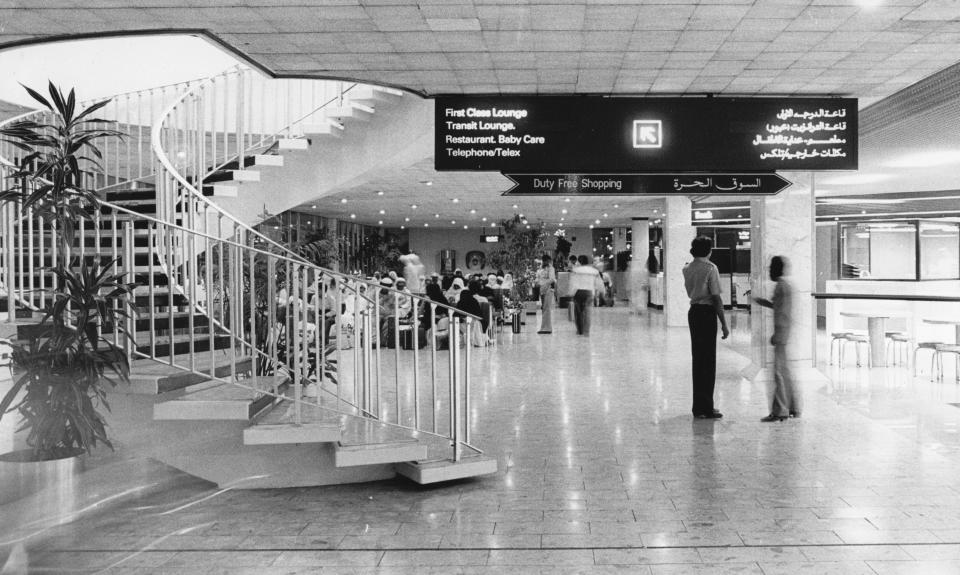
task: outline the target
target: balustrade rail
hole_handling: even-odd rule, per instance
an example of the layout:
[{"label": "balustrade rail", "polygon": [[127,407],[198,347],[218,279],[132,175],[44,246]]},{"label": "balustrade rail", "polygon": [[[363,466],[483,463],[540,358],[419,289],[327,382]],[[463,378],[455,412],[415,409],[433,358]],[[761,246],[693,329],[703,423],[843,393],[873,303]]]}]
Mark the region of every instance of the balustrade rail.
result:
[{"label": "balustrade rail", "polygon": [[[101,170],[92,173],[87,183],[103,191],[156,186],[156,218],[106,200],[86,219],[79,222],[73,249],[79,257],[112,261],[113,271],[139,283],[130,303],[137,311],[126,326],[100,326],[132,359],[147,358],[223,383],[248,389],[252,395],[294,402],[294,423],[307,421],[303,409],[322,409],[364,417],[448,441],[453,460],[459,460],[466,449],[479,453],[470,443],[470,405],[471,341],[480,329],[480,319],[448,305],[314,265],[233,217],[203,194],[203,179],[226,166],[243,170],[248,154],[266,150],[282,138],[297,136],[299,125],[318,121],[325,105],[342,105],[355,84],[290,81],[268,80],[240,67],[213,78],[179,85],[174,96],[174,88],[127,94],[101,117],[116,121],[129,138],[106,146]],[[48,268],[56,260],[57,230],[14,201],[0,205],[0,298],[9,308],[41,310],[53,285]],[[10,188],[8,174],[17,157],[8,145],[0,145],[0,190]],[[160,108],[155,122],[143,122]],[[143,143],[148,136],[151,143],[149,155]]]}]

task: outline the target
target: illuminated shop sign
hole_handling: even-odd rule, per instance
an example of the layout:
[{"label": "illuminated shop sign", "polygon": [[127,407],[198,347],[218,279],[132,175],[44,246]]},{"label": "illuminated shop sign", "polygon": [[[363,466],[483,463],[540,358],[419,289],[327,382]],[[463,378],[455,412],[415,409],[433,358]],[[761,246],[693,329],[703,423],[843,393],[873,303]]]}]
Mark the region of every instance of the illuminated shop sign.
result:
[{"label": "illuminated shop sign", "polygon": [[501,236],[497,235],[485,235],[481,237],[481,243],[499,243]]},{"label": "illuminated shop sign", "polygon": [[777,170],[855,170],[858,166],[858,115],[856,98],[641,98],[586,96],[449,96],[435,99],[435,169],[540,173],[735,172],[771,172]]}]

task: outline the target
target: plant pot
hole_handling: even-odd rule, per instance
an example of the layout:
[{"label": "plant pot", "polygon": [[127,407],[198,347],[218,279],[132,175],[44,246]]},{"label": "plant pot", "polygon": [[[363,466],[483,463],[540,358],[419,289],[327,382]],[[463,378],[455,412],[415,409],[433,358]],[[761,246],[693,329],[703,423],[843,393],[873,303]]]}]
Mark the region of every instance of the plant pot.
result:
[{"label": "plant pot", "polygon": [[68,458],[44,461],[33,461],[33,450],[29,449],[0,454],[0,506],[52,487],[72,483],[77,475],[82,472],[85,460],[78,454]]}]

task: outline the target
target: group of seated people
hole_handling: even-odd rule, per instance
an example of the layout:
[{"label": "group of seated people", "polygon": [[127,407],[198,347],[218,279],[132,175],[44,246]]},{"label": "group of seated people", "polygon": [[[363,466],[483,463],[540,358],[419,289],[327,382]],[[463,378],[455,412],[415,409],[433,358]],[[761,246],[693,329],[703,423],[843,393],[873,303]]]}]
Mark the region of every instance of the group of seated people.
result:
[{"label": "group of seated people", "polygon": [[[394,327],[399,324],[401,331],[410,330],[415,312],[425,341],[430,342],[435,334],[439,346],[447,346],[450,318],[460,312],[481,318],[469,336],[474,345],[485,345],[489,343],[487,335],[494,313],[501,309],[506,295],[513,286],[510,274],[489,274],[485,280],[479,273],[466,278],[459,269],[454,274],[441,278],[436,272],[422,282],[425,291],[422,298],[456,309],[451,315],[449,308],[429,305],[426,301],[415,298],[404,277],[393,273],[372,276],[365,282],[345,282],[333,278],[321,285],[320,294],[311,289],[306,303],[308,322],[307,331],[311,331],[321,324],[326,325],[326,339],[336,337],[334,326],[339,318],[342,330],[348,330],[352,340],[356,313],[372,313],[378,311],[379,323],[372,337],[374,343],[381,341],[390,346],[397,345]],[[284,288],[277,293],[278,308],[290,309],[298,298],[288,295]],[[379,283],[380,290],[370,289],[370,281]],[[285,314],[285,309],[277,314],[280,322]],[[353,341],[343,342],[349,347]]]}]

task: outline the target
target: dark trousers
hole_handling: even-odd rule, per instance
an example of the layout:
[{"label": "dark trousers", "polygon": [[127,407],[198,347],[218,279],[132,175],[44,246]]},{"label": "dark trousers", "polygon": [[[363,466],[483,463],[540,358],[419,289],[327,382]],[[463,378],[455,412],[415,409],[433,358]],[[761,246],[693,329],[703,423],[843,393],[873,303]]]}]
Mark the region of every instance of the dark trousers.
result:
[{"label": "dark trousers", "polygon": [[573,296],[574,310],[574,319],[578,335],[589,335],[590,325],[590,308],[593,302],[593,294],[592,290],[577,290]]},{"label": "dark trousers", "polygon": [[692,411],[694,415],[709,414],[714,410],[713,397],[715,385],[716,358],[717,316],[714,307],[710,305],[695,304],[691,305],[688,315],[688,322],[691,339],[693,398]]}]

